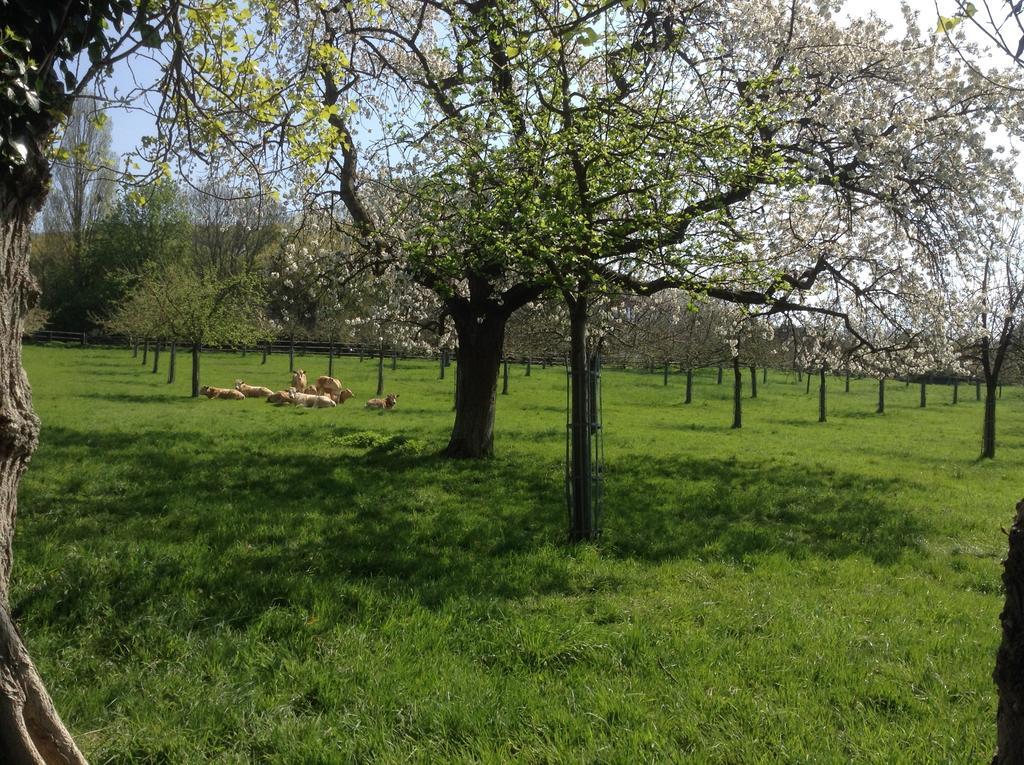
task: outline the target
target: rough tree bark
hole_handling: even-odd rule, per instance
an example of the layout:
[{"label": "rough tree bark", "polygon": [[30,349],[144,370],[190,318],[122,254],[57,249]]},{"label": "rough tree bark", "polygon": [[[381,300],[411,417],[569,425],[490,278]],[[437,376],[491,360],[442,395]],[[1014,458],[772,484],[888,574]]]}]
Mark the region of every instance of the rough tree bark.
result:
[{"label": "rough tree bark", "polygon": [[508,395],[509,391],[509,366],[508,359],[506,358],[502,360],[502,375],[503,373],[502,395]]},{"label": "rough tree bark", "polygon": [[757,372],[756,365],[750,365],[749,370],[750,370],[751,386],[751,398],[756,400],[757,396]]},{"label": "rough tree bark", "polygon": [[456,376],[457,396],[455,421],[449,442],[443,454],[455,458],[477,458],[493,456],[493,437],[497,382],[506,322],[506,316],[491,313],[478,323],[476,317],[467,310],[454,312],[453,321],[458,337],[458,347],[456,353]]},{"label": "rough tree bark", "polygon": [[1024,499],[1016,505],[1016,516],[1009,532],[1008,553],[1004,562],[1003,581],[1005,593],[1005,603],[1000,617],[1002,628],[1002,640],[997,653],[993,679],[997,687],[998,701],[996,720],[997,750],[991,765],[1021,765],[1024,761]]},{"label": "rough tree bark", "polygon": [[927,403],[927,383],[923,381],[920,384],[920,399],[919,408],[925,408]]},{"label": "rough tree bark", "polygon": [[9,588],[13,557],[12,547],[17,507],[18,483],[38,442],[39,422],[31,405],[31,391],[21,361],[21,333],[24,316],[35,301],[37,290],[29,271],[28,242],[33,216],[45,197],[46,163],[40,158],[29,159],[24,173],[29,183],[17,173],[14,180],[0,186],[0,355],[0,762],[16,765],[48,765],[52,763],[85,763],[84,759],[58,715],[24,644],[10,613]]},{"label": "rough tree bark", "polygon": [[159,370],[159,361],[161,349],[161,341],[157,340],[155,343],[153,357],[153,364],[152,368],[151,373],[156,374]]}]

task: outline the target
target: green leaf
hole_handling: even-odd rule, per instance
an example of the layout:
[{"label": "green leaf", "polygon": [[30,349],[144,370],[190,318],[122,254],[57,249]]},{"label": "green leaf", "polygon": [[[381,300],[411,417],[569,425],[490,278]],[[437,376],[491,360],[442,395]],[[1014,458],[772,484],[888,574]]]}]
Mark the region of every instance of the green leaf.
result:
[{"label": "green leaf", "polygon": [[963,15],[967,18],[971,18],[976,14],[977,10],[976,6],[972,2],[968,2],[965,6]]},{"label": "green leaf", "polygon": [[142,28],[140,41],[143,46],[152,48],[156,48],[160,46],[162,42],[162,38],[159,29],[147,26]]},{"label": "green leaf", "polygon": [[952,17],[948,17],[940,15],[937,27],[935,32],[942,33],[949,32],[961,23],[962,18]]},{"label": "green leaf", "polygon": [[518,47],[510,45],[505,48],[505,52],[506,56],[510,59],[514,58],[519,55],[520,51]]}]

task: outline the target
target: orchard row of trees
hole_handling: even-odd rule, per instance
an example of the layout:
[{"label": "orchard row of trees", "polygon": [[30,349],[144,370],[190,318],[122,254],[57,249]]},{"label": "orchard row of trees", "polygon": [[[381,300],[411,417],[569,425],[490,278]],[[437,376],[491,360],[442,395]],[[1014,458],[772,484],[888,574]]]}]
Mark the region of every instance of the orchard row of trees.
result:
[{"label": "orchard row of trees", "polygon": [[[929,360],[972,337],[989,383],[1005,363],[1014,315],[993,298],[1004,271],[1002,219],[1018,210],[1013,162],[986,142],[991,130],[1021,134],[1020,73],[977,70],[969,46],[950,47],[964,25],[940,22],[938,35],[912,24],[899,40],[876,17],[841,23],[838,0],[634,0],[539,2],[532,0],[392,0],[387,3],[263,2],[68,0],[62,14],[51,14],[35,0],[11,0],[6,4],[0,72],[8,108],[0,116],[0,242],[5,278],[0,280],[0,424],[0,594],[7,593],[17,483],[36,443],[38,427],[20,363],[21,320],[35,300],[26,240],[51,180],[52,140],[75,104],[115,63],[142,51],[159,64],[156,132],[142,151],[151,167],[190,176],[195,166],[216,164],[218,177],[253,177],[252,195],[262,200],[270,187],[284,189],[304,235],[282,249],[281,284],[312,284],[285,300],[281,320],[298,321],[305,296],[344,317],[349,286],[363,278],[381,291],[377,310],[356,312],[371,325],[409,316],[456,340],[459,392],[448,457],[492,455],[496,382],[511,317],[519,309],[543,298],[556,299],[566,319],[572,385],[571,472],[575,538],[597,533],[585,486],[593,453],[591,365],[601,346],[600,312],[634,310],[630,299],[681,287],[694,301],[715,300],[743,307],[745,315],[807,314],[822,325],[806,346],[821,366],[836,344],[819,340],[834,332],[849,356],[917,353]],[[4,596],[0,607],[1,753],[11,762],[82,761],[53,708],[11,621]],[[69,271],[72,285],[90,277],[89,242],[71,239],[80,267]],[[975,296],[965,311],[949,298],[959,289]],[[733,332],[735,372],[745,338]],[[965,4],[955,19],[975,18],[974,4]]]}]

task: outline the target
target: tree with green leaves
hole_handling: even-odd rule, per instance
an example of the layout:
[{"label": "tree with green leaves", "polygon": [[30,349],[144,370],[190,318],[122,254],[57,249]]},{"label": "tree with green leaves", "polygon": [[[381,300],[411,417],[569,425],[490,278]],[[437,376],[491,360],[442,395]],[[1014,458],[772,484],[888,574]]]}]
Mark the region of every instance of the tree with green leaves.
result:
[{"label": "tree with green leaves", "polygon": [[267,338],[270,331],[270,325],[265,313],[265,294],[259,275],[246,275],[222,277],[178,263],[162,264],[153,263],[145,268],[123,302],[119,312],[109,325],[110,329],[127,334],[149,336],[192,346],[192,397],[199,397],[201,350],[206,345],[249,346]]},{"label": "tree with green leaves", "polygon": [[100,222],[116,202],[115,161],[110,149],[112,130],[110,121],[94,100],[88,98],[77,102],[65,128],[59,148],[55,154],[51,189],[42,212],[42,235],[34,239],[32,249],[32,269],[40,284],[42,306],[50,313],[53,326],[79,332],[87,328],[89,307],[84,302],[94,282],[93,263],[89,257],[93,236]]}]

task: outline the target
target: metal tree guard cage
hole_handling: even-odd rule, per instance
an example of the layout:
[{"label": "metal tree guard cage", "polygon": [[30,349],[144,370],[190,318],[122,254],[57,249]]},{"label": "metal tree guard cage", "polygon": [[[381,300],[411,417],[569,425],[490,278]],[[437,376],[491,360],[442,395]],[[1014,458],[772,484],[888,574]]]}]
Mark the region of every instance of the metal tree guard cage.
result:
[{"label": "metal tree guard cage", "polygon": [[576,505],[574,468],[572,459],[574,426],[572,419],[572,365],[566,365],[566,416],[565,494],[569,521],[570,535],[573,540],[594,539],[600,537],[603,502],[604,451],[602,419],[601,356],[597,352],[591,357],[589,367],[586,371],[589,390],[586,421],[581,425],[586,429],[589,470],[583,478],[590,490],[583,493],[589,497],[589,507],[581,508],[581,513],[574,512]]}]

